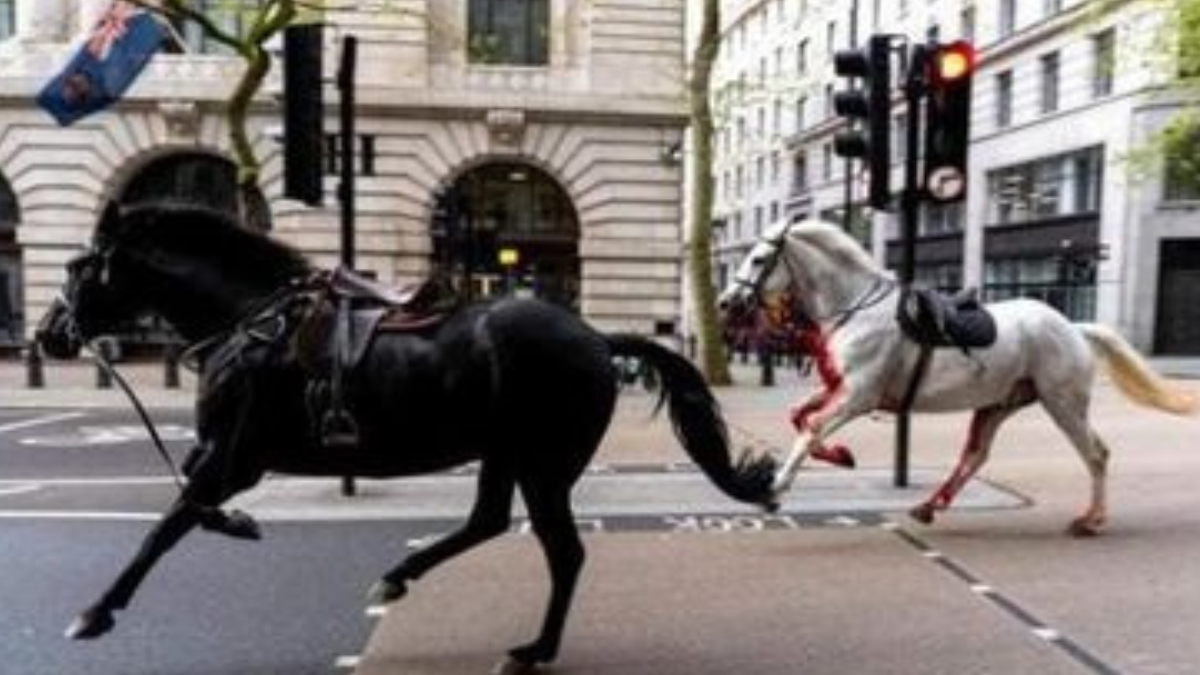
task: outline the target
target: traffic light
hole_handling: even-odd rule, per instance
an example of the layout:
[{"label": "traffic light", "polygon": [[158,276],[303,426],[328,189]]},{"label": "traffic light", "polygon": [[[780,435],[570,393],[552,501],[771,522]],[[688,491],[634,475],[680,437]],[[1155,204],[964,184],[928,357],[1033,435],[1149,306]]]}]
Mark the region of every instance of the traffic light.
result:
[{"label": "traffic light", "polygon": [[834,96],[833,106],[836,114],[846,118],[853,125],[856,121],[865,123],[865,127],[837,133],[834,140],[834,152],[840,156],[865,160],[869,176],[868,204],[876,208],[883,209],[888,207],[890,199],[890,116],[891,92],[891,35],[875,35],[870,38],[866,49],[839,50],[834,56],[835,73],[840,77],[859,78],[862,87],[838,92]]},{"label": "traffic light", "polygon": [[321,24],[301,24],[287,27],[284,32],[283,80],[284,148],[284,196],[315,206],[321,204],[323,196],[323,173],[324,119],[322,64],[323,42]]},{"label": "traffic light", "polygon": [[972,82],[976,58],[974,47],[965,41],[933,45],[927,61],[927,96],[924,145],[924,182],[929,199],[938,202],[953,202],[965,199],[967,188],[967,156],[968,152]]}]

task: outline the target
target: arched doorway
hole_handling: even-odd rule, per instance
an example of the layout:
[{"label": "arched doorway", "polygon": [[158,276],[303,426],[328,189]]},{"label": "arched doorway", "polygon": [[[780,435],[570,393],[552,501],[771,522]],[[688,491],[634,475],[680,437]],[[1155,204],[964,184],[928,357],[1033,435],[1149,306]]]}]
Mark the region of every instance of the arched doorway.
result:
[{"label": "arched doorway", "polygon": [[432,229],[436,267],[453,278],[460,289],[477,298],[509,294],[539,297],[578,311],[580,276],[578,217],[568,195],[552,177],[538,168],[523,163],[497,162],[480,166],[465,173],[436,196]]},{"label": "arched doorway", "polygon": [[19,208],[15,194],[6,178],[0,175],[0,353],[12,350],[23,342],[24,331],[22,255],[17,239],[17,228],[20,218]]},{"label": "arched doorway", "polygon": [[[234,163],[218,156],[193,152],[183,152],[156,159],[145,166],[130,180],[120,197],[120,203],[126,206],[157,203],[184,203],[201,205],[237,217],[239,213],[238,201],[237,172]],[[247,209],[248,213],[269,215],[270,211],[262,195],[256,191],[253,198],[257,203]],[[267,221],[246,224],[253,229],[269,230],[271,223]]]}]

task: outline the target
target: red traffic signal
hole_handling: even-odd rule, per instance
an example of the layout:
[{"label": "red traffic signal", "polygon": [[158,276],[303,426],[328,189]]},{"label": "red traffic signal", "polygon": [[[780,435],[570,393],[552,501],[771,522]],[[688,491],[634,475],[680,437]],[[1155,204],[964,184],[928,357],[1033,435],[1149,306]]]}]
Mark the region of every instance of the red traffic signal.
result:
[{"label": "red traffic signal", "polygon": [[967,188],[972,82],[976,64],[976,54],[973,46],[964,40],[950,43],[932,45],[926,62],[927,98],[925,106],[924,160],[926,195],[932,200],[938,202],[953,202],[965,199]]},{"label": "red traffic signal", "polygon": [[930,85],[936,87],[951,86],[958,82],[968,81],[975,69],[976,61],[976,53],[972,44],[965,41],[958,41],[937,46],[932,53],[930,60]]}]

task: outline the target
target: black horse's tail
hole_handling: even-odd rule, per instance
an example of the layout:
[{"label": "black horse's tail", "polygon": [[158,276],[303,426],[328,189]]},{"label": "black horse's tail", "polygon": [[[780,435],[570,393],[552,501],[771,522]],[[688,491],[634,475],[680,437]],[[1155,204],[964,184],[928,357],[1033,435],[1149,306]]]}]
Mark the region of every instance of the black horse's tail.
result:
[{"label": "black horse's tail", "polygon": [[665,401],[676,435],[691,458],[717,487],[734,499],[765,506],[773,505],[772,483],[776,465],[775,460],[767,456],[752,458],[745,452],[735,465],[731,462],[727,429],[718,404],[702,374],[684,357],[648,339],[630,335],[613,335],[606,337],[614,356],[638,358],[654,369],[660,380],[660,408]]}]

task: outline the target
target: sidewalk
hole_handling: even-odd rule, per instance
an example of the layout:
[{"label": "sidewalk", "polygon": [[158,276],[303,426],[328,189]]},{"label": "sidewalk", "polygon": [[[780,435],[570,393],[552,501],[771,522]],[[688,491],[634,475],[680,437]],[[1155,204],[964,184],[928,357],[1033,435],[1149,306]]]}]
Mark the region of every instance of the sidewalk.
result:
[{"label": "sidewalk", "polygon": [[[130,404],[125,394],[115,384],[109,389],[97,388],[97,368],[89,360],[59,361],[46,359],[43,364],[44,387],[31,389],[28,385],[29,373],[24,362],[17,359],[0,360],[0,408],[127,408]],[[180,367],[180,388],[165,387],[165,369],[161,362],[116,363],[117,371],[132,387],[145,406],[152,409],[191,409],[194,401],[196,377],[189,371]]]}]

